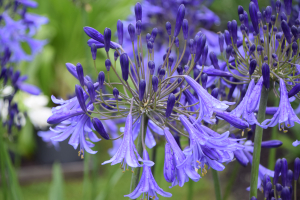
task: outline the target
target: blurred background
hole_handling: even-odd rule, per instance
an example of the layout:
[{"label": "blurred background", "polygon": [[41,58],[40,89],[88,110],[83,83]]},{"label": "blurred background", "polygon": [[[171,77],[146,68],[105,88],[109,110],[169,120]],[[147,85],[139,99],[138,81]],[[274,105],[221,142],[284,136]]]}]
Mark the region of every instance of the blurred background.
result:
[{"label": "blurred background", "polygon": [[[123,195],[128,194],[131,172],[122,173],[118,166],[102,165],[100,164],[109,158],[107,151],[111,146],[111,142],[103,140],[96,144],[95,150],[99,150],[97,154],[91,155],[86,154],[84,161],[77,156],[77,151],[65,142],[60,143],[58,151],[41,140],[37,135],[37,131],[41,130],[34,127],[29,121],[23,129],[14,148],[15,153],[11,155],[18,169],[21,192],[24,200],[61,199],[95,199],[99,200],[106,199],[124,199]],[[80,62],[84,68],[85,73],[95,79],[96,75],[93,70],[93,62],[90,49],[86,44],[88,38],[83,31],[83,26],[90,26],[101,32],[107,27],[111,28],[113,34],[116,30],[116,23],[118,19],[125,20],[132,12],[136,0],[111,0],[107,1],[93,0],[36,0],[39,4],[38,8],[30,11],[49,18],[49,23],[43,26],[36,38],[49,40],[43,51],[32,63],[22,63],[22,71],[30,76],[30,82],[41,88],[48,99],[48,107],[54,106],[50,98],[52,94],[57,97],[68,98],[72,93],[77,80],[65,69],[65,63],[69,62],[75,64]],[[169,185],[162,176],[163,172],[164,146],[159,146],[156,171],[155,176],[158,185],[173,195],[172,199],[215,199],[213,184],[209,171],[198,183],[188,183],[182,188],[175,187],[169,190]],[[221,172],[221,184],[223,191],[230,191],[226,199],[245,199],[249,197],[246,189],[250,184],[250,165],[245,168],[234,162],[227,164],[225,171]],[[238,19],[237,6],[241,5],[248,11],[248,1],[234,0],[214,0],[209,8],[220,17],[221,23],[210,28],[215,32],[226,30],[228,20]],[[295,134],[300,130],[298,124],[290,130],[288,136],[282,133],[276,134],[285,144],[277,150],[276,158],[285,157],[290,161],[300,155],[300,146],[290,149],[291,144],[296,138]],[[268,161],[269,150],[263,149],[261,162],[264,166],[273,168],[273,164]],[[105,69],[104,62],[104,51],[99,50],[96,61],[98,69]],[[262,0],[258,2],[263,7],[269,4],[268,0]],[[264,139],[271,139],[271,130],[264,135]],[[189,188],[193,188],[193,196],[189,196]],[[234,183],[230,189],[226,184],[230,182]],[[84,169],[83,165],[88,166]]]}]

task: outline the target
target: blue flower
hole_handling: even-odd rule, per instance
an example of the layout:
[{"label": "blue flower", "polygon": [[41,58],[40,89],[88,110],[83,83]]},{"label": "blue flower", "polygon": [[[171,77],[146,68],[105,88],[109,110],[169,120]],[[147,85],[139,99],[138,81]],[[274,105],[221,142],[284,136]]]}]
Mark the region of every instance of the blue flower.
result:
[{"label": "blue flower", "polygon": [[251,114],[252,113],[254,112],[259,105],[260,98],[262,86],[263,86],[263,77],[261,77],[253,89],[249,97],[248,98],[246,109],[247,113]]},{"label": "blue flower", "polygon": [[52,146],[54,146],[56,150],[59,150],[59,143],[60,142],[56,141],[51,140],[51,138],[59,135],[59,133],[57,132],[51,131],[53,130],[49,130],[47,131],[38,131],[37,135],[42,138],[42,140]]},{"label": "blue flower", "polygon": [[300,123],[300,121],[296,114],[295,114],[294,110],[290,104],[288,96],[288,94],[285,83],[281,78],[280,80],[280,101],[279,106],[277,111],[271,119],[266,119],[266,120],[262,122],[262,126],[266,127],[265,128],[269,127],[273,127],[278,124],[278,126],[280,130],[283,129],[284,131],[284,127],[285,125],[288,129],[289,128],[294,126],[294,122]]},{"label": "blue flower", "polygon": [[169,178],[173,178],[172,182],[172,186],[170,187],[174,187],[175,185],[179,185],[181,188],[184,184],[184,183],[189,181],[189,178],[196,182],[201,178],[199,174],[196,173],[195,168],[193,168],[191,164],[191,160],[186,160],[186,157],[176,142],[176,141],[167,127],[164,129],[165,137],[172,150],[173,154],[173,160],[175,167],[176,165],[175,172],[175,176],[173,177],[172,176]]},{"label": "blue flower", "polygon": [[300,143],[300,141],[297,140],[295,141],[291,144],[295,147],[299,145]]},{"label": "blue flower", "polygon": [[138,153],[134,144],[133,137],[132,128],[132,124],[133,122],[131,113],[129,113],[126,119],[124,135],[123,140],[118,150],[114,156],[109,160],[102,163],[102,165],[109,163],[111,163],[111,165],[114,165],[122,162],[123,168],[125,172],[126,165],[127,165],[133,168],[136,167],[141,167],[141,166],[138,161],[142,161],[142,160]]},{"label": "blue flower", "polygon": [[[148,199],[150,198],[155,199],[159,199],[157,195],[158,194],[164,197],[171,197],[172,195],[173,194],[164,191],[159,187],[154,178],[151,171],[151,167],[154,163],[153,162],[149,160],[149,156],[146,150],[144,150],[143,153],[143,158],[144,162],[143,166],[143,170],[139,183],[133,192],[127,195],[123,195],[132,199],[137,199],[142,193],[143,195],[143,199],[148,197]],[[146,196],[145,198],[145,194],[146,192]]]}]

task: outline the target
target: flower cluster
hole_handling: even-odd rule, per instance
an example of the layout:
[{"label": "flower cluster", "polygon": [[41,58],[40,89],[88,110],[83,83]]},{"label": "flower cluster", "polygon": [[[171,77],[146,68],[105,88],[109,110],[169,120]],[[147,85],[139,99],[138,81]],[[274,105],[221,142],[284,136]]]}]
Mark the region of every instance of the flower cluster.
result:
[{"label": "flower cluster", "polygon": [[[36,8],[38,3],[28,0],[18,0],[14,1],[0,1],[0,8],[0,63],[1,67],[0,78],[2,84],[0,101],[1,117],[2,123],[8,127],[8,132],[10,133],[13,125],[20,129],[24,122],[24,115],[19,111],[17,102],[12,101],[14,96],[19,90],[35,95],[41,94],[39,88],[29,84],[25,83],[27,76],[22,76],[19,70],[15,70],[21,61],[31,61],[37,53],[41,51],[46,42],[47,41],[39,40],[33,38],[39,29],[43,24],[47,23],[48,19],[44,17],[31,13],[26,12],[28,8]],[[22,43],[27,43],[30,48],[30,53],[26,53],[22,47]]]},{"label": "flower cluster", "polygon": [[[111,40],[111,30],[107,27],[102,33],[90,27],[84,27],[84,31],[90,38],[87,43],[90,47],[93,60],[97,59],[97,50],[103,48],[107,57],[104,64],[107,70],[99,72],[96,83],[84,73],[83,67],[79,62],[76,66],[70,63],[66,64],[67,69],[80,82],[75,87],[76,96],[68,100],[52,98],[53,102],[60,105],[52,110],[52,115],[47,122],[56,126],[45,137],[54,142],[60,142],[70,137],[69,142],[76,150],[79,146],[79,155],[84,156],[84,152],[97,153],[91,148],[100,140],[95,133],[97,132],[103,139],[118,142],[112,152],[112,158],[102,164],[119,164],[124,172],[131,167],[132,172],[143,167],[142,175],[139,182],[127,196],[134,199],[141,195],[156,199],[158,194],[169,198],[171,194],[162,190],[154,180],[151,168],[156,162],[150,160],[147,149],[151,149],[161,141],[165,143],[164,177],[166,181],[171,183],[171,187],[178,185],[182,187],[188,180],[197,181],[207,173],[207,169],[221,171],[225,168],[224,164],[236,159],[244,166],[254,162],[251,153],[254,154],[255,144],[250,141],[230,134],[247,132],[249,136],[256,125],[265,128],[278,124],[283,131],[285,126],[291,127],[299,120],[289,102],[298,91],[297,81],[299,73],[296,66],[299,52],[291,50],[291,45],[285,43],[286,33],[275,29],[275,24],[267,20],[267,9],[256,30],[255,21],[259,11],[255,0],[250,5],[250,16],[255,32],[250,36],[251,31],[248,20],[248,13],[240,6],[238,10],[242,24],[240,34],[235,20],[228,23],[228,31],[219,34],[219,50],[225,61],[219,62],[216,51],[208,51],[207,36],[204,31],[193,32],[186,16],[187,11],[185,5],[180,5],[176,13],[175,28],[170,22],[166,22],[166,31],[169,37],[168,45],[160,45],[160,39],[156,27],[151,34],[146,35],[146,45],[142,39],[142,28],[147,24],[142,17],[149,11],[142,8],[142,4],[138,3],[134,6],[135,14],[135,21],[127,25],[129,44],[124,42],[124,25],[122,21],[117,21],[117,31],[118,43]],[[280,107],[267,107],[265,111],[257,108],[262,100],[261,95],[263,91],[271,86],[276,93],[276,83],[279,83],[280,93]],[[274,172],[259,165],[258,181],[257,188],[261,188],[264,175],[274,177]],[[110,127],[109,123],[119,123],[118,119],[126,123],[120,136]],[[264,141],[260,147],[274,148],[281,145],[281,141]],[[272,114],[273,118],[262,121],[257,114]],[[181,137],[187,137],[189,142],[182,148]],[[115,82],[110,80],[111,70],[119,81]],[[262,28],[264,19],[267,23],[267,29]],[[207,56],[212,64],[206,65]],[[280,40],[277,40],[277,32],[281,34]],[[178,43],[183,39],[183,49]],[[183,38],[178,37],[182,29]],[[288,91],[293,85],[295,89]],[[227,45],[224,49],[224,40]],[[162,54],[154,49],[159,49]]]}]

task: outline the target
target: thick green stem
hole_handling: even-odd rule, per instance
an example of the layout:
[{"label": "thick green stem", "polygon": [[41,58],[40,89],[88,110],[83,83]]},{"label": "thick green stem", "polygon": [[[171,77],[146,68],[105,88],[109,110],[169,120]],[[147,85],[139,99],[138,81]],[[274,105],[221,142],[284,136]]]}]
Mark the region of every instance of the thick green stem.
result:
[{"label": "thick green stem", "polygon": [[[250,195],[249,199],[254,196],[257,197],[257,190],[258,176],[260,160],[261,148],[261,144],[262,140],[263,130],[260,126],[256,126],[254,142],[253,158],[251,170],[251,174],[250,191]],[[258,114],[257,119],[260,124],[265,118],[265,114],[267,103],[269,90],[267,89],[263,86],[262,90],[261,91],[261,96]]]},{"label": "thick green stem", "polygon": [[188,198],[186,199],[191,200],[193,199],[193,191],[194,181],[190,180],[188,183]]},{"label": "thick green stem", "polygon": [[2,128],[0,135],[0,157],[1,167],[0,165],[1,173],[1,179],[3,195],[3,199],[6,200],[8,199],[7,192],[8,192],[7,187],[7,182],[5,170],[6,166],[5,165],[5,155],[4,150],[5,152],[5,146],[3,144],[3,135],[2,137],[3,133],[3,129]]},{"label": "thick green stem", "polygon": [[[136,147],[139,155],[142,157],[143,153],[143,143],[142,141],[145,135],[148,122],[148,118],[146,114],[142,114],[144,115],[141,115],[140,134],[139,132],[137,145]],[[135,189],[138,184],[140,175],[140,167],[134,168],[131,180],[130,192],[131,192]]]},{"label": "thick green stem", "polygon": [[219,178],[218,171],[217,171],[213,169],[212,168],[212,173],[214,185],[215,190],[216,200],[222,200],[221,191],[220,182]]}]

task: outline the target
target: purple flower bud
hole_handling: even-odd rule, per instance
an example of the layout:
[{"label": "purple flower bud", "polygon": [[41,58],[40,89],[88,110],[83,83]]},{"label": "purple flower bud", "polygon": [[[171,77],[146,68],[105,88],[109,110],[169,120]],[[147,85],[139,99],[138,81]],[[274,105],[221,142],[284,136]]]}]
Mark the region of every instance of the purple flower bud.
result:
[{"label": "purple flower bud", "polygon": [[289,98],[292,97],[297,94],[300,90],[300,83],[297,84],[289,91],[288,96]]},{"label": "purple flower bud", "polygon": [[207,36],[203,35],[198,39],[196,49],[196,53],[194,62],[197,63],[199,61],[200,57],[201,56],[206,43],[206,37]]},{"label": "purple flower bud", "polygon": [[280,17],[282,22],[283,20],[287,21],[287,17],[285,13],[283,12],[282,12]]},{"label": "purple flower bud", "polygon": [[282,161],[281,174],[282,185],[283,187],[286,186],[287,182],[287,177],[288,167],[287,160],[284,158],[282,158]]},{"label": "purple flower bud", "polygon": [[238,7],[238,13],[239,15],[244,13],[244,10],[242,6],[240,4]]},{"label": "purple flower bud", "polygon": [[193,49],[194,45],[194,39],[190,39],[189,42],[189,49],[191,54],[192,54],[196,53],[194,51],[194,47]]},{"label": "purple flower bud", "polygon": [[92,103],[96,102],[95,101],[95,95],[96,97],[94,86],[92,82],[88,82],[87,86],[89,95]]},{"label": "purple flower bud", "polygon": [[223,53],[224,49],[224,35],[221,33],[219,33],[219,42],[220,52]]},{"label": "purple flower bud", "polygon": [[153,91],[156,92],[157,92],[158,88],[158,85],[159,81],[157,77],[158,76],[153,76],[152,79],[152,83]]},{"label": "purple flower bud", "polygon": [[273,32],[276,33],[277,33],[278,30],[277,27],[273,27]]},{"label": "purple flower bud", "polygon": [[298,46],[296,42],[294,41],[292,45],[292,50],[294,54],[295,55],[296,55],[298,48]]},{"label": "purple flower bud", "polygon": [[91,120],[93,125],[95,129],[105,140],[109,140],[110,139],[109,136],[106,131],[101,121],[97,118],[94,118]]},{"label": "purple flower bud", "polygon": [[182,75],[183,73],[183,69],[181,65],[180,65],[177,67],[177,71],[179,75]]},{"label": "purple flower bud", "polygon": [[111,63],[112,62],[108,59],[106,59],[105,62],[105,66],[108,72],[109,70],[110,72]]},{"label": "purple flower bud", "polygon": [[122,78],[126,81],[128,80],[129,70],[129,62],[128,55],[126,53],[122,53],[124,54],[121,54],[120,58],[120,62],[122,73]]},{"label": "purple flower bud", "polygon": [[253,198],[252,196],[250,200],[257,200],[257,199],[254,195]]},{"label": "purple flower bud", "polygon": [[237,44],[237,24],[236,20],[232,20],[231,25],[231,32],[234,44]]},{"label": "purple flower bud", "polygon": [[297,27],[293,25],[291,28],[291,31],[295,39],[296,41],[298,37],[298,31]]},{"label": "purple flower bud", "polygon": [[141,22],[142,20],[142,7],[140,3],[138,2],[137,2],[134,8],[135,12],[136,20],[136,22],[140,20]]},{"label": "purple flower bud", "polygon": [[91,52],[93,60],[96,60],[97,52],[96,44],[94,42],[91,46]]},{"label": "purple flower bud", "polygon": [[84,86],[84,74],[82,66],[80,63],[77,63],[76,68],[77,75],[81,86]]},{"label": "purple flower bud", "polygon": [[12,76],[12,81],[11,79],[12,85],[14,85],[15,86],[20,76],[20,72],[18,69]]},{"label": "purple flower bud", "polygon": [[288,170],[287,177],[287,186],[290,187],[292,186],[293,178],[294,178],[293,171],[292,170]]},{"label": "purple flower bud", "polygon": [[259,24],[262,20],[262,14],[259,10],[257,13],[258,21]]},{"label": "purple flower bud", "polygon": [[166,26],[167,34],[170,36],[171,35],[172,27],[170,22],[166,22]]},{"label": "purple flower bud", "polygon": [[[152,29],[151,36],[153,38],[153,40],[155,40],[156,37],[158,33],[158,29],[157,28],[154,28]],[[154,41],[153,42],[154,42]]]},{"label": "purple flower bud", "polygon": [[244,23],[244,18],[245,20],[244,15],[245,14],[239,14],[239,19],[242,24]]},{"label": "purple flower bud", "polygon": [[281,34],[280,33],[276,33],[276,37],[275,35],[277,41],[280,41],[281,39]]},{"label": "purple flower bud", "polygon": [[153,61],[149,61],[148,64],[149,70],[151,75],[155,74],[154,73],[155,67],[155,63]]},{"label": "purple flower bud", "polygon": [[142,23],[139,19],[136,23],[136,34],[139,35],[141,34],[142,28]]},{"label": "purple flower bud", "polygon": [[271,6],[267,6],[265,12],[266,12],[265,17],[266,22],[269,23],[271,22],[272,8]]},{"label": "purple flower bud", "polygon": [[139,84],[139,100],[142,101],[144,97],[146,87],[146,83],[145,80],[142,79]]},{"label": "purple flower bud", "polygon": [[182,24],[182,28],[184,40],[187,40],[188,36],[188,20],[186,19],[184,19]]},{"label": "purple flower bud", "polygon": [[300,24],[300,20],[298,19],[295,20],[295,25],[298,27]]},{"label": "purple flower bud", "polygon": [[[194,79],[195,79],[199,76],[200,72],[201,71],[197,68],[194,68],[193,72],[194,70]],[[200,80],[199,78],[198,81]]]},{"label": "purple flower bud", "polygon": [[165,75],[166,71],[165,73],[165,69],[160,69],[159,74],[159,79],[162,79]]},{"label": "purple flower bud", "polygon": [[110,48],[111,34],[111,30],[109,28],[105,28],[104,33],[104,43],[105,51],[108,52]]},{"label": "purple flower bud", "polygon": [[177,48],[179,48],[179,41],[178,37],[176,37],[174,43]]},{"label": "purple flower bud", "polygon": [[216,55],[212,50],[209,55],[211,62],[215,69],[220,69],[219,65],[218,64],[218,60]]},{"label": "purple flower bud", "polygon": [[207,57],[208,51],[208,47],[206,44],[205,46],[202,53],[202,58],[201,56],[202,60],[202,65],[205,65]]},{"label": "purple flower bud", "polygon": [[269,198],[269,195],[272,189],[272,183],[271,182],[267,182],[266,185],[266,187],[264,189],[264,194],[265,198]]},{"label": "purple flower bud", "polygon": [[150,41],[148,41],[147,45],[147,49],[148,49],[150,53],[152,53],[153,45],[154,44]]},{"label": "purple flower bud", "polygon": [[259,33],[258,19],[257,12],[258,10],[256,6],[253,2],[250,2],[249,7],[249,12],[253,27],[254,31],[257,33]]},{"label": "purple flower bud", "polygon": [[276,190],[277,192],[281,192],[283,188],[281,184],[280,183],[276,183]]},{"label": "purple flower bud", "polygon": [[146,35],[146,41],[148,42],[150,40],[151,36],[150,32],[149,34],[148,32]]},{"label": "purple flower bud", "polygon": [[292,0],[284,0],[286,14],[289,15],[291,14],[292,8]]},{"label": "purple flower bud", "polygon": [[231,38],[230,34],[228,30],[225,30],[224,32],[226,45],[229,46],[231,43]]},{"label": "purple flower bud", "polygon": [[116,61],[118,59],[119,55],[117,51],[117,49],[114,53],[114,60]]},{"label": "purple flower bud", "polygon": [[[294,162],[294,180],[296,180],[297,181],[299,177],[300,171],[300,159],[297,157]],[[295,187],[294,189],[296,189]]]},{"label": "purple flower bud", "polygon": [[[271,17],[271,24],[274,25],[275,25],[276,17],[277,16],[273,15]],[[270,28],[270,30],[271,30],[271,29]]]},{"label": "purple flower bud", "polygon": [[261,45],[257,45],[257,52],[260,56],[261,54],[264,49]]},{"label": "purple flower bud", "polygon": [[234,48],[230,45],[229,44],[226,48],[226,58],[229,59],[231,55],[231,53],[233,49]]},{"label": "purple flower bud", "polygon": [[249,0],[255,4],[257,10],[259,10],[258,0]]},{"label": "purple flower bud", "polygon": [[268,89],[270,85],[270,72],[269,65],[267,63],[263,63],[262,65],[262,69],[263,83],[265,87],[266,88]]},{"label": "purple flower bud", "polygon": [[208,77],[206,73],[203,73],[201,76],[201,80],[202,86],[205,90],[206,89],[206,85]]},{"label": "purple flower bud", "polygon": [[281,23],[281,27],[285,37],[288,43],[291,44],[292,41],[290,40],[292,39],[290,27],[289,26],[285,20],[282,20]]},{"label": "purple flower bud", "polygon": [[5,75],[6,77],[6,74],[7,68],[3,67],[2,67],[0,75],[0,79],[2,79]]},{"label": "purple flower bud", "polygon": [[75,87],[75,92],[79,103],[82,110],[83,111],[86,113],[87,112],[87,108],[86,107],[84,98],[83,94],[83,90],[82,90],[81,86],[80,86],[76,84]]},{"label": "purple flower bud", "polygon": [[227,23],[227,28],[229,32],[231,37],[232,37],[232,23],[233,22],[229,21]]},{"label": "purple flower bud", "polygon": [[171,55],[169,58],[169,67],[171,68],[173,64],[174,60],[174,59]]},{"label": "purple flower bud", "polygon": [[133,25],[131,24],[129,24],[128,27],[128,34],[129,32],[131,42],[134,42],[135,36],[135,29]]},{"label": "purple flower bud", "polygon": [[252,75],[253,74],[255,70],[257,65],[257,61],[254,59],[250,61],[249,70],[249,74]]},{"label": "purple flower bud", "polygon": [[290,191],[289,187],[285,186],[284,186],[282,190],[281,195],[282,200],[290,200]]},{"label": "purple flower bud", "polygon": [[119,92],[117,88],[114,88],[113,91],[113,95],[116,100],[118,100]]},{"label": "purple flower bud", "polygon": [[189,66],[187,65],[185,65],[184,68],[184,72],[187,72],[189,70]]},{"label": "purple flower bud", "polygon": [[98,78],[99,88],[100,90],[103,89],[104,79],[105,81],[105,75],[103,71],[102,71],[98,74]]},{"label": "purple flower bud", "polygon": [[276,8],[276,12],[279,13],[281,6],[281,1],[279,0],[277,0],[275,4]]},{"label": "purple flower bud", "polygon": [[214,98],[218,99],[219,89],[218,88],[214,88],[211,92],[211,94]]},{"label": "purple flower bud", "polygon": [[182,4],[181,4],[178,10],[176,19],[176,23],[174,33],[174,37],[177,37],[180,31],[183,21],[185,14],[185,6]]},{"label": "purple flower bud", "polygon": [[276,148],[281,146],[282,144],[283,143],[279,140],[271,140],[267,141],[263,141],[261,144],[261,147],[264,148]]},{"label": "purple flower bud", "polygon": [[172,93],[171,93],[168,98],[167,102],[166,113],[165,111],[166,118],[169,118],[172,112],[173,108],[175,104],[176,99],[174,94]]}]

